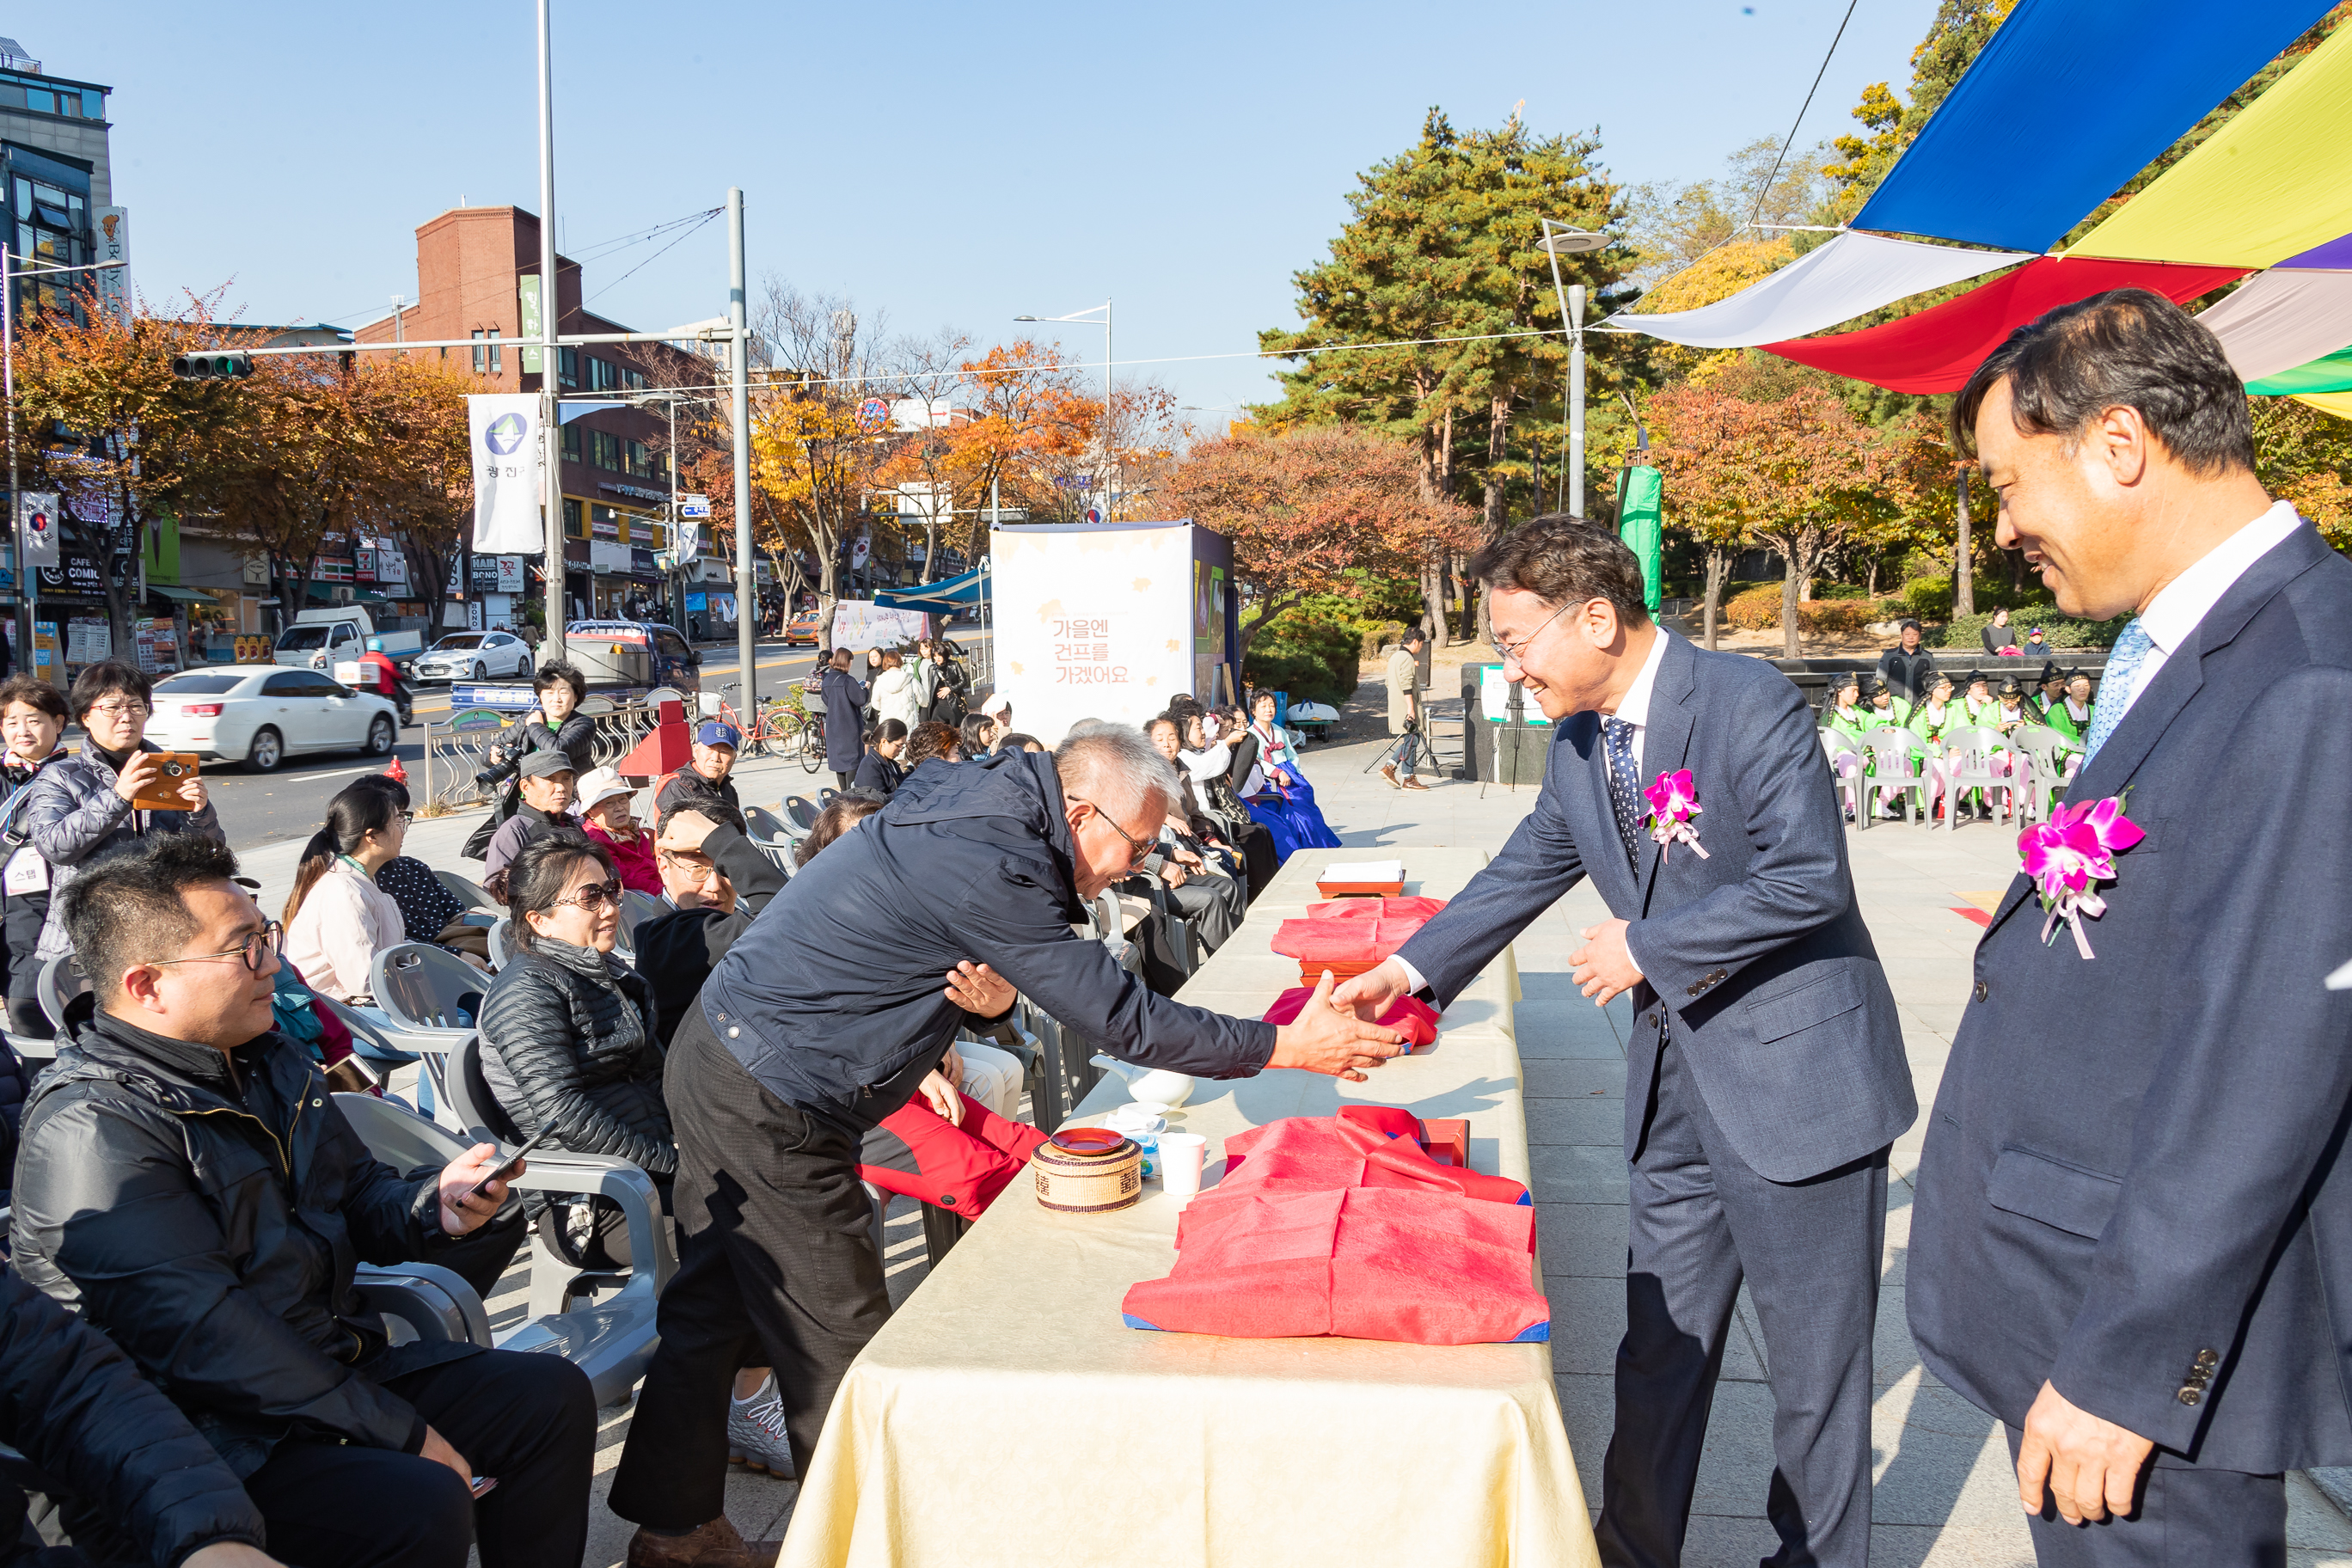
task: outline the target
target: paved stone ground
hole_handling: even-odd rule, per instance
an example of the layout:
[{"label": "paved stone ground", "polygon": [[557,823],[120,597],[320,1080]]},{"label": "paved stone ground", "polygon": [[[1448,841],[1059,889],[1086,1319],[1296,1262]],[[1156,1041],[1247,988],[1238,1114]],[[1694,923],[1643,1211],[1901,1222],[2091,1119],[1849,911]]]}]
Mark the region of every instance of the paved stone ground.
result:
[{"label": "paved stone ground", "polygon": [[[1621,1139],[1627,1003],[1600,1011],[1575,994],[1567,962],[1580,928],[1606,913],[1597,895],[1580,888],[1520,937],[1517,954],[1526,995],[1517,1016],[1559,1398],[1590,1506],[1598,1510],[1601,1461],[1612,1429],[1611,1364],[1622,1329],[1626,1181]],[[1895,1144],[1876,1351],[1874,1561],[1901,1568],[2027,1568],[2033,1561],[1996,1425],[1924,1373],[1905,1324],[1905,1258],[1922,1123]],[[1978,927],[1954,909],[1996,897],[2016,868],[2012,836],[2003,827],[1965,823],[1956,833],[1890,824],[1848,834],[1856,887],[1901,1010],[1906,1048],[1922,1108],[1931,1103],[1958,1018]],[[1778,1542],[1762,1511],[1770,1468],[1771,1394],[1754,1313],[1744,1299],[1711,1423],[1685,1563],[1692,1568],[1737,1568],[1769,1555]],[[1532,805],[1536,791],[1453,781],[1424,793],[1401,794],[1364,771],[1381,749],[1377,741],[1310,749],[1305,764],[1330,822],[1350,846],[1499,845]],[[2291,1477],[2290,1533],[2293,1568],[2352,1568],[2352,1525],[2306,1477]],[[604,1410],[585,1568],[619,1563],[630,1530],[602,1506],[629,1423],[625,1405]],[[737,1470],[729,1480],[729,1512],[748,1537],[781,1535],[796,1490],[792,1483]],[[913,1206],[902,1199],[891,1217],[887,1261],[893,1300],[904,1300],[928,1270]],[[412,851],[449,865],[474,816],[418,826]],[[815,784],[793,771],[747,769],[742,797],[756,804]],[[520,1320],[523,1306],[520,1270],[491,1304],[499,1328]],[[257,875],[291,878],[265,849]]]}]

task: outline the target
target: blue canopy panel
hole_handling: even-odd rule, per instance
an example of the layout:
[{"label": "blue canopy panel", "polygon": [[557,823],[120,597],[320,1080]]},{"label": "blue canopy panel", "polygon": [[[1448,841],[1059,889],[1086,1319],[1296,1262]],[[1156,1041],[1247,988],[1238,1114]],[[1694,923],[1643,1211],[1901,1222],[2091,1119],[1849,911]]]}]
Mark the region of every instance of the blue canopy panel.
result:
[{"label": "blue canopy panel", "polygon": [[2044,251],[2327,12],[2330,0],[2137,0],[2128,10],[2128,46],[2118,47],[2113,0],[2021,0],[1852,224],[1853,228],[1935,237],[2027,251]]},{"label": "blue canopy panel", "polygon": [[986,595],[989,572],[983,567],[947,580],[914,587],[877,592],[874,602],[878,607],[929,612],[979,605]]}]

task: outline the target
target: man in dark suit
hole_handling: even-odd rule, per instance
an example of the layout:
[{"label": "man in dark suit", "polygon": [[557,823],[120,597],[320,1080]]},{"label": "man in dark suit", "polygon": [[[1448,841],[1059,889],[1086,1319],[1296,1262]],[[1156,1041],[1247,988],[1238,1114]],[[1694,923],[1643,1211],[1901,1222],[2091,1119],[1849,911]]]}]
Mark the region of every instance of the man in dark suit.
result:
[{"label": "man in dark suit", "polygon": [[2352,746],[2352,566],[2259,483],[2243,387],[2210,333],[2161,296],[2127,289],[2059,309],[2013,333],[1966,385],[1953,416],[2001,500],[1997,538],[2036,567],[2067,616],[2133,618],[2108,658],[2069,808],[2119,797],[2141,837],[2089,885],[2105,907],[2054,922],[2019,876],[1978,944],[1973,985],[1925,1140],[1909,1258],[1909,1316],[1927,1368],[2006,1425],[2041,1563],[2285,1563],[2284,1470],[2352,1463],[2352,1187],[2336,1164],[2352,1100],[2352,994],[2326,992],[2322,979],[2352,952],[2352,843],[2342,811]]},{"label": "man in dark suit", "polygon": [[[1679,1563],[1717,1373],[1743,1277],[1758,1306],[1778,1408],[1768,1511],[1783,1542],[1779,1563],[1864,1564],[1870,1540],[1872,1357],[1890,1143],[1917,1114],[1895,1005],[1853,894],[1841,816],[1810,711],[1796,688],[1768,662],[1701,651],[1650,622],[1635,556],[1605,531],[1554,514],[1492,544],[1474,567],[1491,586],[1493,625],[1506,668],[1557,725],[1538,802],[1495,860],[1388,963],[1342,987],[1338,999],[1370,1005],[1421,988],[1448,1003],[1522,930],[1589,873],[1615,917],[1590,929],[1572,962],[1595,1002],[1633,992],[1624,1138],[1632,1166],[1627,1332],[1617,1354],[1616,1427],[1605,1465],[1599,1542],[1603,1563],[1648,1567]],[[1656,842],[1643,787],[1687,770],[1701,813],[1687,823],[1698,841]]]}]

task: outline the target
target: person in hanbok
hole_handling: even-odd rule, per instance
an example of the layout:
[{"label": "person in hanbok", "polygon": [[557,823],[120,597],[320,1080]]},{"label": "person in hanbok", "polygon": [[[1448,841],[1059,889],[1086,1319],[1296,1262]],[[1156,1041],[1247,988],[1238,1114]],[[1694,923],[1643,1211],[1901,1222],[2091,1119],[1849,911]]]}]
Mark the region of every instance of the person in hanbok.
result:
[{"label": "person in hanbok", "polygon": [[1885,725],[1906,728],[1913,705],[1897,696],[1888,684],[1882,680],[1866,679],[1864,697],[1869,707],[1864,721],[1873,728]]},{"label": "person in hanbok", "polygon": [[1852,749],[1860,752],[1867,751],[1860,740],[1864,731],[1878,722],[1861,703],[1861,678],[1857,673],[1846,672],[1834,676],[1832,689],[1832,703],[1822,714],[1820,726],[1852,742]]},{"label": "person in hanbok", "polygon": [[1996,729],[2000,702],[1993,695],[1990,678],[1979,671],[1970,671],[1967,678],[1964,705],[1969,728]]},{"label": "person in hanbok", "polygon": [[2004,735],[2010,735],[2021,725],[2033,721],[2033,716],[2026,710],[2023,688],[2013,677],[2004,680],[1999,692],[1992,727]]},{"label": "person in hanbok", "polygon": [[2064,696],[2066,680],[2053,661],[2045,661],[2035,690],[2028,694],[2025,706],[2031,721],[2046,725],[2050,723],[2048,716],[2053,708],[2061,704]]},{"label": "person in hanbok", "polygon": [[2063,695],[2054,701],[2046,711],[2043,722],[2059,734],[2071,749],[2079,751],[2090,728],[2095,706],[2091,700],[2091,682],[2088,676],[2077,669],[2068,671],[2062,689]]},{"label": "person in hanbok", "polygon": [[1251,816],[1273,836],[1276,852],[1286,862],[1291,854],[1301,848],[1340,847],[1341,841],[1328,826],[1315,802],[1314,793],[1300,766],[1288,731],[1275,722],[1276,700],[1271,692],[1260,692],[1254,700],[1251,721],[1234,742],[1231,776],[1240,780],[1235,787]]},{"label": "person in hanbok", "polygon": [[1956,700],[1954,681],[1948,675],[1937,673],[1928,684],[1927,694],[1909,716],[1906,726],[1930,745],[1939,745],[1948,731],[1965,726],[1967,716],[1964,707]]}]

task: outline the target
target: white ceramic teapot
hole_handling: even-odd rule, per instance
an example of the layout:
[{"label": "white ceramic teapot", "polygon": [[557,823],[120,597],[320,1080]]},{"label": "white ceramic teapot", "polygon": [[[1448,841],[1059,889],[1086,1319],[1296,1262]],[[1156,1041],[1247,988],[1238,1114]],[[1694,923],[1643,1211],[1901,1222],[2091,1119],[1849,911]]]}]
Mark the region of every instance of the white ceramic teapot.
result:
[{"label": "white ceramic teapot", "polygon": [[1105,1054],[1098,1053],[1090,1058],[1093,1064],[1120,1076],[1127,1081],[1133,1100],[1157,1102],[1171,1108],[1181,1106],[1193,1090],[1196,1080],[1192,1076],[1164,1069],[1144,1068],[1122,1061]]}]

